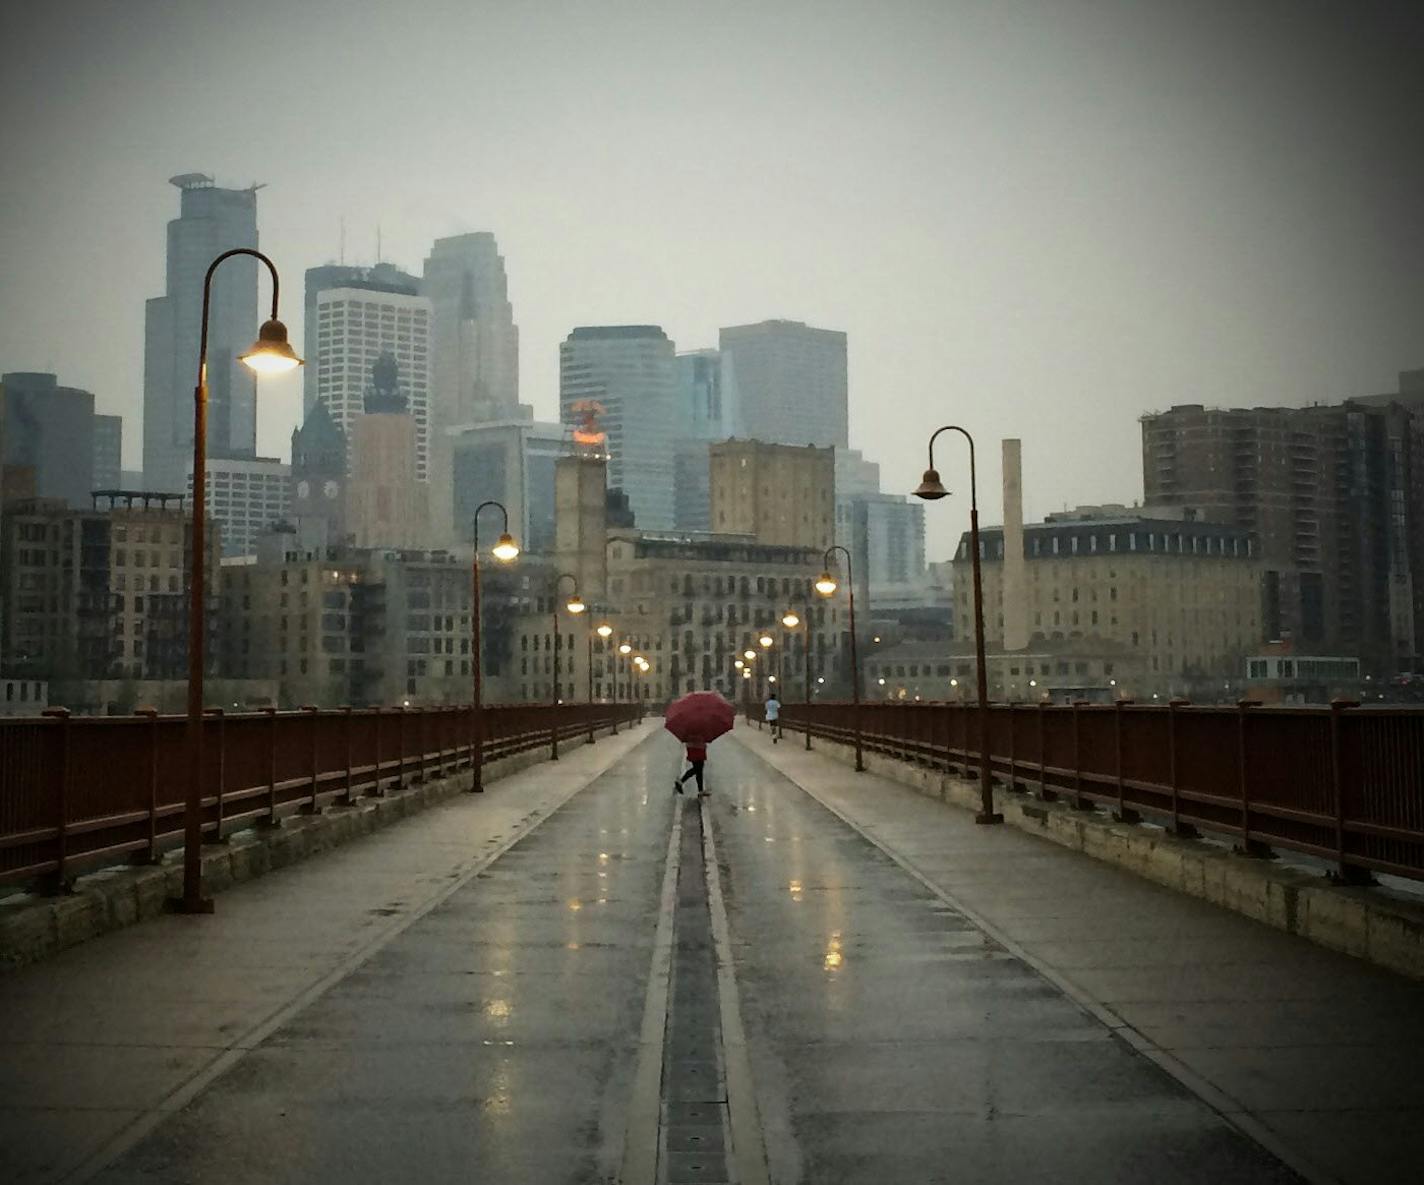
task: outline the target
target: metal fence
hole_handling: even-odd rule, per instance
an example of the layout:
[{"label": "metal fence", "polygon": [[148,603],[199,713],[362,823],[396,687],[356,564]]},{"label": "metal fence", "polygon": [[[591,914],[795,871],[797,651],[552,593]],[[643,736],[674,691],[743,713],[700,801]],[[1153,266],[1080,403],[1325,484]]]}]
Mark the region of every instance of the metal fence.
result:
[{"label": "metal fence", "polygon": [[[0,719],[0,883],[29,883],[58,888],[83,872],[128,859],[155,861],[170,847],[181,846],[188,772],[187,718],[143,711],[132,717],[71,717],[61,710],[35,718]],[[202,824],[205,842],[219,841],[232,831],[369,794],[378,796],[405,785],[471,767],[474,733],[471,706],[423,708],[315,710],[227,714],[211,709],[205,719]],[[634,717],[636,705],[574,704],[484,707],[481,754],[485,763],[549,744],[556,732],[562,742]]]},{"label": "metal fence", "polygon": [[[991,705],[988,728],[991,772],[1014,790],[1033,788],[1046,800],[1061,798],[1082,809],[1105,805],[1125,821],[1151,820],[1187,836],[1201,830],[1233,837],[1249,854],[1268,855],[1275,846],[1331,860],[1341,878],[1358,882],[1374,870],[1424,880],[1424,710],[1413,708],[1283,708],[1118,704],[1114,705]],[[975,705],[921,704],[862,704],[861,728],[865,750],[934,768],[977,769],[981,750],[979,712]],[[849,743],[856,733],[853,704],[783,704],[780,717],[787,728]]]}]

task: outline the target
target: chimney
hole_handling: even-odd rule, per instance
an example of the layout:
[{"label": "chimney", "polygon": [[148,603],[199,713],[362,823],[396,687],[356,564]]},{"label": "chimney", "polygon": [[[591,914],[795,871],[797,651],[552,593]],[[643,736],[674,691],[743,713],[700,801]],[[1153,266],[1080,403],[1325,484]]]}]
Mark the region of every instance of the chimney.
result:
[{"label": "chimney", "polygon": [[1023,523],[1021,444],[1020,439],[1004,439],[1002,443],[1003,518],[1004,559],[1002,573],[1003,644],[1005,651],[1022,651],[1028,647],[1029,641]]},{"label": "chimney", "polygon": [[590,605],[603,601],[606,592],[607,466],[605,457],[586,454],[571,454],[557,458],[555,465],[555,557],[560,571],[570,572],[577,579],[580,593]]}]

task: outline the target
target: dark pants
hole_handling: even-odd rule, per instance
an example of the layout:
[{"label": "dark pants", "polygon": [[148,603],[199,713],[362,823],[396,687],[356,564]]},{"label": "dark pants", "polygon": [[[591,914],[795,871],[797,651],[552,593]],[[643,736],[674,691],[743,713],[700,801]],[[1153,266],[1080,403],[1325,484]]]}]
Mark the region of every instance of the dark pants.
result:
[{"label": "dark pants", "polygon": [[683,774],[679,780],[680,783],[684,783],[690,778],[695,776],[699,793],[703,792],[704,786],[703,773],[705,765],[705,760],[700,761],[691,761],[689,769]]}]

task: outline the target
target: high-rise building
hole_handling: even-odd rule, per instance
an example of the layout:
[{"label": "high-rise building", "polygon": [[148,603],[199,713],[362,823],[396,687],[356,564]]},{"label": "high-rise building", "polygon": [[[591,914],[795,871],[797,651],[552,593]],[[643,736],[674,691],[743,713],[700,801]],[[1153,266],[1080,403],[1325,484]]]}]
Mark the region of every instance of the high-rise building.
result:
[{"label": "high-rise building", "polygon": [[639,527],[662,531],[675,526],[675,454],[681,420],[674,346],[660,327],[647,325],[576,327],[560,346],[560,419],[566,425],[584,425],[592,418],[606,435],[610,484],[625,491]]},{"label": "high-rise building", "polygon": [[712,529],[719,534],[751,535],[761,544],[824,550],[835,542],[834,452],[829,448],[795,447],[750,440],[730,440],[711,445],[709,482]]},{"label": "high-rise building", "polygon": [[326,289],[317,294],[318,397],[346,438],[350,463],[354,452],[354,420],[364,412],[373,381],[373,370],[379,359],[387,355],[395,361],[397,388],[415,428],[415,473],[423,483],[429,478],[431,329],[431,306],[426,297],[369,286]]},{"label": "high-rise building", "polygon": [[1262,624],[1267,640],[1290,638],[1303,653],[1360,657],[1366,671],[1380,674],[1419,669],[1424,632],[1424,413],[1413,411],[1402,399],[1299,408],[1209,409],[1199,405],[1180,406],[1142,419],[1146,506],[1190,511],[1200,519],[1233,524],[1257,535],[1263,567]]},{"label": "high-rise building", "polygon": [[120,488],[122,484],[122,417],[115,415],[95,415],[93,419],[93,468],[92,483],[94,489],[110,490]]},{"label": "high-rise building", "polygon": [[750,438],[778,444],[848,447],[848,422],[847,338],[844,332],[813,328],[797,321],[775,320],[723,329],[720,333],[722,397],[735,412],[738,432]]},{"label": "high-rise building", "polygon": [[452,518],[452,459],[445,433],[449,428],[492,420],[506,421],[520,417],[519,390],[518,331],[509,299],[504,261],[492,232],[478,232],[437,239],[425,263],[419,291],[432,303],[431,437],[432,441],[431,471],[434,539],[450,543],[464,533]]},{"label": "high-rise building", "polygon": [[63,499],[73,507],[86,506],[93,488],[94,434],[94,397],[89,391],[59,386],[54,373],[14,372],[0,377],[4,392],[3,452],[0,461],[6,469],[32,471],[24,484],[38,497]]},{"label": "high-rise building", "polygon": [[710,530],[709,444],[735,436],[732,409],[723,401],[720,355],[717,350],[705,349],[676,355],[680,407],[683,421],[675,451],[675,525],[677,529],[704,532]]},{"label": "high-rise building", "polygon": [[[259,457],[230,458],[209,456],[206,461],[205,503],[207,515],[220,524],[223,556],[253,555],[259,535],[290,518],[292,508],[291,467],[275,458]],[[193,473],[190,465],[185,488],[191,499],[193,489]]]},{"label": "high-rise building", "polygon": [[[165,294],[146,302],[145,333],[143,471],[149,488],[179,492],[184,488],[193,450],[193,391],[196,386],[205,272],[214,259],[229,248],[257,248],[256,205],[257,185],[241,190],[216,188],[211,177],[193,172],[169,179],[181,191],[180,216],[168,224]],[[237,359],[254,341],[258,325],[257,260],[241,256],[224,261],[213,276],[208,344],[208,451],[231,456],[251,455],[255,447],[256,414],[254,377]]]},{"label": "high-rise building", "polygon": [[305,273],[304,306],[304,355],[306,363],[303,369],[304,414],[309,414],[317,402],[322,368],[318,302],[321,293],[335,289],[350,288],[414,296],[418,294],[420,282],[418,278],[387,262],[378,262],[371,266],[336,264],[326,264],[307,269]]},{"label": "high-rise building", "polygon": [[[501,503],[510,515],[510,527],[525,552],[550,555],[554,546],[555,516],[555,468],[557,459],[570,451],[569,431],[562,424],[542,422],[520,417],[462,425],[449,430],[453,479],[453,518],[460,541],[470,541],[475,508],[489,499]],[[498,515],[492,515],[480,524],[488,541],[498,530]]]}]

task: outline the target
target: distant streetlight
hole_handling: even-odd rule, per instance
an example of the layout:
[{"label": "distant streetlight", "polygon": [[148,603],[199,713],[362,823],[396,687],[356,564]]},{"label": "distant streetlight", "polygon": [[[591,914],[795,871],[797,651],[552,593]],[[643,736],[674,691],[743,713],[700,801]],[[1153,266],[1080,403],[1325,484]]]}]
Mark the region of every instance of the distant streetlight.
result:
[{"label": "distant streetlight", "polygon": [[832,545],[826,549],[823,555],[824,571],[814,584],[818,594],[825,598],[832,597],[840,586],[831,570],[832,556],[838,552],[845,558],[849,614],[848,622],[850,639],[856,760],[855,765],[857,772],[864,772],[861,712],[861,686],[862,680],[858,654],[858,645],[855,621],[854,581],[852,556],[848,549],[840,545]]},{"label": "distant streetlight", "polygon": [[944,487],[934,466],[933,449],[936,438],[945,431],[957,432],[965,438],[969,447],[971,500],[970,539],[975,627],[980,743],[979,775],[981,806],[974,819],[981,824],[1001,823],[1004,819],[993,808],[989,725],[990,727],[985,649],[983,601],[977,497],[977,481],[974,439],[965,429],[956,425],[944,425],[930,436],[928,448],[928,467],[922,476],[922,483],[912,492],[918,497],[932,502],[948,496],[949,491]]},{"label": "distant streetlight", "polygon": [[734,668],[738,670],[742,670],[745,666],[745,662],[741,659],[734,660]]},{"label": "distant streetlight", "polygon": [[[578,592],[577,579],[573,574],[565,572],[555,576],[552,587],[551,608],[554,647],[553,664],[553,702],[556,707],[562,703],[560,695],[561,671],[561,642],[559,629],[558,606],[559,587],[564,580],[569,580],[573,587],[564,607],[573,615],[581,614],[586,607]],[[558,760],[559,718],[555,712],[551,729],[551,760]]]},{"label": "distant streetlight", "polygon": [[508,511],[500,501],[486,499],[477,506],[472,517],[471,655],[472,677],[472,792],[482,792],[483,740],[482,693],[482,593],[478,535],[479,514],[488,507],[498,509],[502,517],[501,533],[490,554],[500,563],[507,565],[519,555],[520,549],[508,530]]},{"label": "distant streetlight", "polygon": [[758,640],[760,645],[764,648],[769,648],[774,644],[774,639],[768,634],[763,633]]},{"label": "distant streetlight", "polygon": [[183,890],[177,906],[185,913],[212,913],[213,901],[202,896],[201,875],[203,751],[203,689],[205,646],[205,595],[206,433],[208,402],[207,359],[212,277],[219,265],[236,256],[254,257],[267,267],[272,281],[271,317],[260,326],[257,340],[239,359],[258,376],[285,373],[303,364],[289,344],[287,328],[278,317],[280,280],[276,267],[266,255],[251,248],[235,248],[220,253],[207,267],[203,283],[197,380],[194,391],[193,485],[190,569],[187,710],[187,734],[190,766],[184,809]]},{"label": "distant streetlight", "polygon": [[754,661],[756,657],[756,652],[751,649],[747,649],[743,655],[744,659],[748,662]]}]

